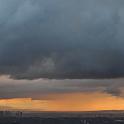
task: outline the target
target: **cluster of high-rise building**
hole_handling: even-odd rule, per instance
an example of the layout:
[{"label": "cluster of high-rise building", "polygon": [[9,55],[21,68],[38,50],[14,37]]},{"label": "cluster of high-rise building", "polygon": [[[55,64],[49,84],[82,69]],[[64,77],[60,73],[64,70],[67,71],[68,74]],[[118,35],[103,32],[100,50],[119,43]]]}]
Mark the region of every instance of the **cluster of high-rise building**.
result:
[{"label": "cluster of high-rise building", "polygon": [[18,111],[17,112],[5,111],[0,111],[0,117],[22,117],[22,112]]}]

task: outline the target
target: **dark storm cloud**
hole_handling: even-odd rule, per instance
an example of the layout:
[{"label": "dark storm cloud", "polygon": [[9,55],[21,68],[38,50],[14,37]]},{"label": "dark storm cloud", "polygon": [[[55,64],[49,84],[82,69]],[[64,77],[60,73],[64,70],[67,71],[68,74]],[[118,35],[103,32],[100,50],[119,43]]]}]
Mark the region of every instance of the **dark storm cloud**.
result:
[{"label": "dark storm cloud", "polygon": [[124,7],[124,2],[120,0],[66,0],[12,0],[0,0],[0,64],[0,74],[3,75],[5,74],[17,79],[24,79],[47,78],[53,78],[57,79],[59,78],[63,79],[68,78],[72,78],[76,79],[81,78],[107,78],[124,77],[124,49],[123,51],[124,40],[123,42],[124,36],[123,34],[124,30],[124,13],[123,15]]}]

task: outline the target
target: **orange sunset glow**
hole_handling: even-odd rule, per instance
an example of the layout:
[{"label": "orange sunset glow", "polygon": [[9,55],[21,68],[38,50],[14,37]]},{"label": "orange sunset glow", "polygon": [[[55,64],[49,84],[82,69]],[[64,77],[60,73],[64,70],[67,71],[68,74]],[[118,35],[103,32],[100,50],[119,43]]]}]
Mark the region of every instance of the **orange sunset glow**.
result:
[{"label": "orange sunset glow", "polygon": [[1,109],[7,110],[5,109],[12,110],[19,110],[38,111],[89,111],[106,110],[123,110],[124,108],[124,99],[122,98],[112,96],[105,93],[99,93],[95,92],[97,93],[75,93],[57,94],[49,95],[49,98],[51,99],[45,100],[34,100],[30,98],[25,98],[7,99],[1,99],[0,102]]}]

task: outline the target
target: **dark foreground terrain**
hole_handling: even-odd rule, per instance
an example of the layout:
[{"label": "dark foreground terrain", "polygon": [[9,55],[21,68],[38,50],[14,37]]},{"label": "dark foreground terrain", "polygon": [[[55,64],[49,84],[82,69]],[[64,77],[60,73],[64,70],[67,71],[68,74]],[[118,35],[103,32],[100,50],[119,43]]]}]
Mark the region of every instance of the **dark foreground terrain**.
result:
[{"label": "dark foreground terrain", "polygon": [[64,117],[56,118],[49,118],[33,117],[23,117],[19,118],[15,117],[1,117],[0,120],[0,124],[124,124],[124,118],[110,118],[100,117],[84,118],[76,118],[78,117],[74,118],[73,117],[71,118],[62,118]]}]

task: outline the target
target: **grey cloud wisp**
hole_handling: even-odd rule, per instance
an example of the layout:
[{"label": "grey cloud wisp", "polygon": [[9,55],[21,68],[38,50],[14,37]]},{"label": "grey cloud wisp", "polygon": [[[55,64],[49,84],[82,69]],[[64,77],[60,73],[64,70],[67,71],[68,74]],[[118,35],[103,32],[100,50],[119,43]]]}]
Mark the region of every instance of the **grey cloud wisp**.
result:
[{"label": "grey cloud wisp", "polygon": [[109,78],[124,77],[124,40],[123,42],[124,36],[123,34],[124,30],[124,2],[121,0],[56,0],[0,0],[0,75],[9,75],[13,78],[20,79],[52,78],[59,79],[74,78],[72,79],[93,78]]},{"label": "grey cloud wisp", "polygon": [[124,80],[123,78],[119,79],[79,79],[75,79],[71,80],[71,79],[60,80],[52,79],[53,80],[46,79],[28,80],[15,80],[11,79],[8,77],[0,77],[0,99],[20,98],[24,98],[41,99],[54,99],[50,97],[50,94],[55,94],[74,93],[103,93],[111,95],[117,97],[124,97]]}]

